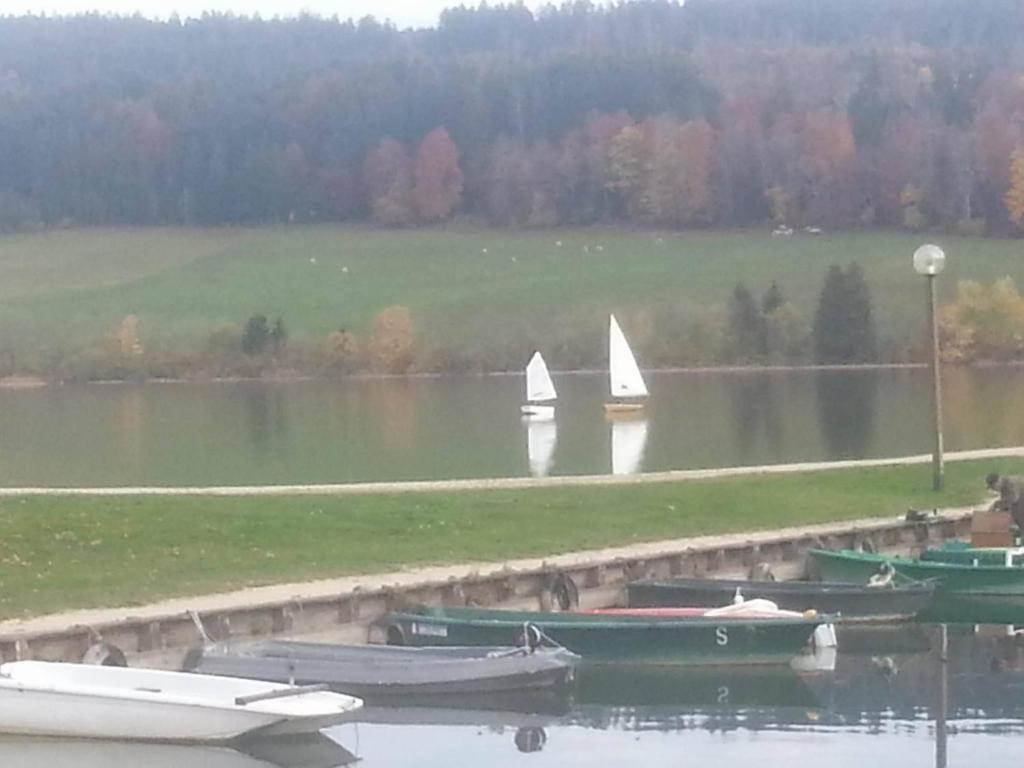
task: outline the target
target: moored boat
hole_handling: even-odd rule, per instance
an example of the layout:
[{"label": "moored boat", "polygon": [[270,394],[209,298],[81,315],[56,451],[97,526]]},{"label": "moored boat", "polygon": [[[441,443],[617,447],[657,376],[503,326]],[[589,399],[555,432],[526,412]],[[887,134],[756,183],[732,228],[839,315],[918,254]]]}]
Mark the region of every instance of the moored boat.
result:
[{"label": "moored boat", "polygon": [[247,735],[275,735],[313,732],[342,721],[363,704],[359,699],[341,694],[246,679],[216,677],[155,670],[27,661],[0,664],[0,732],[20,735],[172,742],[224,742]]},{"label": "moored boat", "polygon": [[773,581],[759,582],[743,580],[695,579],[671,579],[636,582],[627,586],[627,603],[630,608],[657,607],[696,607],[725,604],[739,594],[746,600],[761,599],[772,601],[781,609],[794,611],[815,610],[820,613],[837,614],[840,621],[888,621],[912,618],[925,608],[933,598],[935,585],[929,582],[916,584],[891,584],[881,587],[835,582]]},{"label": "moored boat", "polygon": [[548,613],[459,608],[424,607],[413,611],[389,614],[381,621],[390,643],[420,646],[431,645],[489,645],[516,644],[524,636],[537,629],[542,636],[577,654],[585,661],[628,661],[683,664],[760,664],[787,663],[806,648],[816,628],[830,621],[829,617],[739,618],[728,616],[671,618],[621,617],[579,613]]},{"label": "moored boat", "polygon": [[891,567],[898,576],[918,582],[933,580],[939,593],[962,592],[993,594],[1024,595],[1024,568],[999,565],[976,565],[965,563],[917,560],[851,550],[836,551],[813,549],[807,553],[817,562],[823,580],[859,584],[865,584],[883,568]]},{"label": "moored boat", "polygon": [[974,547],[965,542],[949,542],[941,546],[926,549],[921,553],[920,560],[930,562],[940,562],[970,565],[1014,566],[1024,566],[1024,547],[1005,548],[1001,547],[986,548]]},{"label": "moored boat", "polygon": [[482,694],[533,689],[564,685],[571,679],[575,656],[561,649],[512,647],[405,648],[388,646],[365,646],[270,641],[235,650],[208,647],[190,655],[188,670],[207,674],[299,683],[325,683],[335,690],[365,698]]}]

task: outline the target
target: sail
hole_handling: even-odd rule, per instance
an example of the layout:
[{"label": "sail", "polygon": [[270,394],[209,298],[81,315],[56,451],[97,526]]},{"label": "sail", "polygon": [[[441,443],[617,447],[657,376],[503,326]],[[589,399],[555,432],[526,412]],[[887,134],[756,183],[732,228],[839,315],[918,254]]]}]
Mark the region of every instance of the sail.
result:
[{"label": "sail", "polygon": [[640,420],[612,421],[612,473],[616,475],[634,474],[640,471],[647,439],[647,420]]},{"label": "sail", "polygon": [[615,397],[642,397],[648,395],[648,391],[632,352],[613,314],[610,318],[609,345],[609,356],[611,395]]},{"label": "sail", "polygon": [[557,395],[554,385],[543,357],[539,352],[535,352],[528,364],[526,369],[527,387],[527,402],[542,402],[555,400]]},{"label": "sail", "polygon": [[557,440],[557,430],[555,421],[530,421],[527,426],[527,441],[528,457],[531,474],[538,477],[543,477],[547,475],[550,468]]}]

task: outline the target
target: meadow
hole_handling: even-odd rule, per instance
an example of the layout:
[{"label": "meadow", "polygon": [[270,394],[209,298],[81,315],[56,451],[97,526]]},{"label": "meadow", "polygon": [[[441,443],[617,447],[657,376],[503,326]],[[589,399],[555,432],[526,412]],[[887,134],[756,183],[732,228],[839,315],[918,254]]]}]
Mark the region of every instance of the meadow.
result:
[{"label": "meadow", "polygon": [[0,237],[0,366],[45,370],[53,360],[108,343],[125,315],[137,315],[139,338],[146,348],[199,349],[217,329],[240,329],[255,312],[283,319],[292,341],[320,341],[340,327],[364,335],[379,311],[393,304],[410,309],[422,347],[445,346],[486,368],[502,368],[537,345],[548,349],[554,364],[567,367],[601,360],[607,312],[619,313],[639,352],[656,363],[672,360],[674,353],[656,351],[671,325],[664,318],[690,318],[723,310],[738,279],[760,296],[774,280],[809,324],[812,319],[827,267],[859,261],[868,276],[881,336],[890,350],[913,346],[923,329],[923,284],[910,267],[911,252],[922,242],[936,239],[948,252],[948,269],[939,282],[942,295],[949,298],[960,278],[988,281],[1007,275],[1022,283],[1024,270],[1017,241],[883,232],[830,233],[774,238],[766,231],[668,233],[599,228],[512,232],[492,229],[380,230],[350,226],[193,229],[177,228],[65,230]]},{"label": "meadow", "polygon": [[0,619],[44,614],[72,608],[132,605],[174,596],[184,596],[264,584],[394,570],[414,566],[496,561],[694,535],[741,532],[872,517],[900,517],[911,507],[924,509],[975,504],[984,498],[983,478],[988,471],[1011,473],[1024,471],[1022,459],[948,463],[945,491],[932,492],[930,467],[924,465],[606,487],[574,487],[314,497],[17,497],[0,499]]}]

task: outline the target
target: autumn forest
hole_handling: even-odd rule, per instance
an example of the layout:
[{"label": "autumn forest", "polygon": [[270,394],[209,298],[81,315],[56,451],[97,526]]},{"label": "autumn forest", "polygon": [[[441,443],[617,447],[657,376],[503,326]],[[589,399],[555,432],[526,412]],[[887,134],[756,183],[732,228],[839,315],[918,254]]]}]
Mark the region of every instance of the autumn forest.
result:
[{"label": "autumn forest", "polygon": [[693,0],[684,5],[654,0],[598,8],[582,1],[532,12],[518,5],[447,10],[435,29],[402,31],[368,18],[354,23],[308,17],[282,21],[218,16],[165,22],[97,16],[0,18],[0,230],[88,224],[205,224],[364,220],[390,227],[416,227],[466,215],[513,228],[615,222],[671,228],[728,227],[770,223],[795,227],[938,227],[963,234],[1014,233],[1024,217],[1024,52],[1014,31],[1024,28],[1024,7],[1010,0]]}]

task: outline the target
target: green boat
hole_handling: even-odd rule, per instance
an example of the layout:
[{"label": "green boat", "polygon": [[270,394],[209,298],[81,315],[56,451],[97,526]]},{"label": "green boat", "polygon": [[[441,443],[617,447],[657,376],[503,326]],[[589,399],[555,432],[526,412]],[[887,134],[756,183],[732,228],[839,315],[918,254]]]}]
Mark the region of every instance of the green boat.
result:
[{"label": "green boat", "polygon": [[1024,548],[1017,547],[1011,548],[976,548],[965,542],[949,542],[939,547],[926,549],[920,556],[921,561],[955,563],[969,565],[1013,566],[1017,567],[1024,566]]},{"label": "green boat", "polygon": [[389,644],[467,646],[520,644],[535,628],[541,635],[581,656],[586,661],[623,661],[676,664],[774,664],[787,663],[807,648],[815,628],[832,620],[827,616],[788,618],[752,619],[730,617],[642,618],[563,613],[526,612],[464,608],[423,607],[407,612],[389,614],[381,622]]},{"label": "green boat", "polygon": [[953,592],[995,595],[1024,595],[1024,568],[1001,565],[976,565],[968,563],[916,560],[892,556],[848,550],[835,551],[813,549],[808,552],[820,567],[820,573],[823,580],[865,584],[887,564],[891,565],[899,576],[915,581],[935,580],[938,594]]}]

